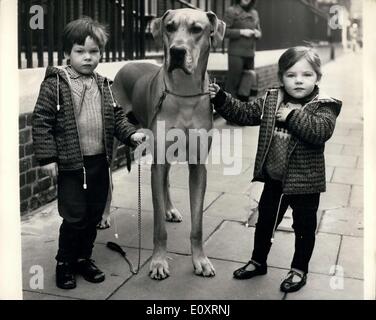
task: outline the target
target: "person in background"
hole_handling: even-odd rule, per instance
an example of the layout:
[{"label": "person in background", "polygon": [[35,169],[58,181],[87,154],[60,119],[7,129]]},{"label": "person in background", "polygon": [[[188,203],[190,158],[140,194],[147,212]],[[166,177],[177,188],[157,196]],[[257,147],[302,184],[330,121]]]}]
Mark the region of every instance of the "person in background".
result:
[{"label": "person in background", "polygon": [[225,90],[241,101],[248,101],[250,97],[257,97],[257,76],[254,68],[256,44],[257,40],[260,39],[262,35],[259,16],[255,8],[256,0],[237,0],[234,5],[229,7],[226,11],[224,17],[224,21],[226,24],[226,30],[225,37],[229,38],[228,49],[228,71],[225,86]]}]

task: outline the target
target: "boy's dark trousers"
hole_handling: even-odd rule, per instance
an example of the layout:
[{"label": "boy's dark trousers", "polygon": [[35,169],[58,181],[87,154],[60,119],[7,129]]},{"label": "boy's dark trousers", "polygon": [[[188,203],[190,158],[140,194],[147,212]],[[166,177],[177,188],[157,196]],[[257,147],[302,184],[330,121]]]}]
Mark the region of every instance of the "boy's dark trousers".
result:
[{"label": "boy's dark trousers", "polygon": [[68,171],[60,171],[58,175],[58,209],[63,221],[60,227],[59,246],[56,260],[64,262],[75,262],[78,258],[87,259],[91,257],[92,251],[97,233],[96,225],[100,222],[105,206],[108,194],[109,182],[109,171],[106,156],[102,155],[88,156],[84,156],[84,163],[86,171],[86,177],[87,189],[83,189],[84,180],[83,169]]},{"label": "boy's dark trousers", "polygon": [[282,186],[281,182],[267,178],[259,203],[259,214],[254,237],[254,247],[251,259],[261,264],[266,264],[268,254],[271,247],[271,240],[277,212],[279,206],[279,212],[276,227],[280,224],[289,205],[293,211],[293,227],[295,234],[295,251],[291,267],[308,273],[308,266],[314,247],[317,222],[317,212],[319,204],[320,193],[308,194],[282,195]]}]

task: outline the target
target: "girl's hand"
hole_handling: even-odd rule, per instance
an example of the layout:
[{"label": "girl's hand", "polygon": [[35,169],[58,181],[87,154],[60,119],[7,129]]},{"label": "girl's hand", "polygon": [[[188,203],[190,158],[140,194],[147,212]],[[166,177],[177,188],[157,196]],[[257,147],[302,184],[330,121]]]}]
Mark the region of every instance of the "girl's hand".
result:
[{"label": "girl's hand", "polygon": [[281,122],[285,122],[289,114],[293,109],[283,106],[279,108],[276,114],[276,119]]},{"label": "girl's hand", "polygon": [[220,87],[215,83],[210,83],[209,86],[209,91],[210,97],[211,99],[215,98],[216,95],[220,89]]},{"label": "girl's hand", "polygon": [[56,162],[54,162],[40,167],[40,169],[42,173],[50,176],[55,182],[57,179],[58,171],[58,167]]},{"label": "girl's hand", "polygon": [[276,119],[281,122],[285,122],[290,112],[296,109],[300,109],[302,107],[300,104],[296,104],[288,103],[286,105],[282,104],[280,108],[278,110],[276,114]]},{"label": "girl's hand", "polygon": [[137,132],[130,136],[131,141],[135,143],[136,145],[140,145],[142,142],[146,140],[146,135],[142,132]]}]

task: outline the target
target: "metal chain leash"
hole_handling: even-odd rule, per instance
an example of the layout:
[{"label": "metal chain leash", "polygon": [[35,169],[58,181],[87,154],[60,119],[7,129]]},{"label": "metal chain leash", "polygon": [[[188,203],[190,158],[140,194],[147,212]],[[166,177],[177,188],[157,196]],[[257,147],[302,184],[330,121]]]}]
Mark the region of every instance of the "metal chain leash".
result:
[{"label": "metal chain leash", "polygon": [[[141,264],[141,249],[142,231],[141,206],[142,200],[141,195],[142,197],[141,190],[141,165],[139,162],[138,167],[138,258],[137,269],[135,269],[132,263],[128,258],[125,251],[117,244],[113,242],[107,242],[107,247],[121,254],[129,266],[130,270],[132,274],[138,274]],[[115,237],[118,238],[117,236],[117,232],[115,231]],[[116,230],[116,221],[115,223],[115,228]]]},{"label": "metal chain leash", "polygon": [[132,274],[136,274],[139,272],[141,263],[141,242],[142,238],[141,221],[142,223],[141,216],[141,201],[142,203],[141,194],[141,165],[139,162],[138,167],[138,259],[137,268],[135,271],[133,264],[127,259],[126,259],[130,267]]},{"label": "metal chain leash", "polygon": [[141,216],[141,203],[142,205],[141,199],[142,201],[141,195],[142,197],[141,190],[141,163],[139,163],[138,166],[138,241],[138,262],[136,274],[139,271],[141,263],[141,252],[142,230],[142,226],[141,221],[142,223]]}]

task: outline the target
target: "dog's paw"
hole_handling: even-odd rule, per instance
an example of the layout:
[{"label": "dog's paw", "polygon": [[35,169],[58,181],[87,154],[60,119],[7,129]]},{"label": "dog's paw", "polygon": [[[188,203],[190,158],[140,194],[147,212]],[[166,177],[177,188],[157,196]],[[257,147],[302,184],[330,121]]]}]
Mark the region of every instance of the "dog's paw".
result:
[{"label": "dog's paw", "polygon": [[203,257],[193,258],[193,262],[194,270],[195,274],[200,276],[207,277],[211,277],[215,276],[215,270],[213,265],[209,259],[205,256]]},{"label": "dog's paw", "polygon": [[173,208],[166,211],[166,221],[171,222],[182,222],[183,219],[181,213],[175,208]]},{"label": "dog's paw", "polygon": [[154,279],[155,280],[163,280],[169,277],[170,273],[168,263],[166,259],[164,258],[153,258],[150,265],[150,269],[149,274],[150,278]]}]

